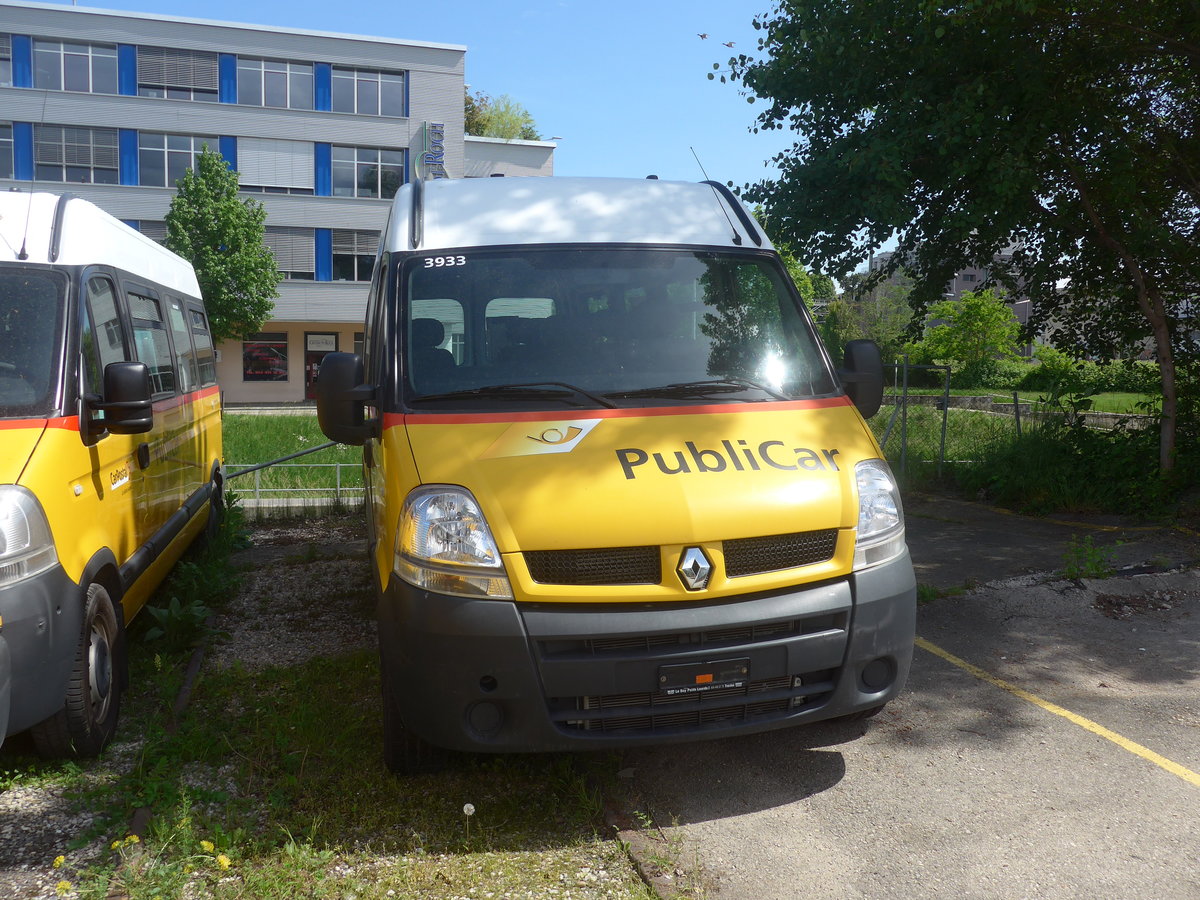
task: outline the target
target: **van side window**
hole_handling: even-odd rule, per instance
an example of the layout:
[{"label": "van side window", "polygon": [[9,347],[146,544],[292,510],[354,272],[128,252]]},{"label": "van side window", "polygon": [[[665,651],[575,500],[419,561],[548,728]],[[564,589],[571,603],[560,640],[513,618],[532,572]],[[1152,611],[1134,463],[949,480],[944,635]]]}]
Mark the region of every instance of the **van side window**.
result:
[{"label": "van side window", "polygon": [[195,349],[200,382],[200,386],[205,387],[211,386],[217,383],[213,343],[205,311],[189,308],[188,313],[190,317],[192,338]]},{"label": "van side window", "polygon": [[109,363],[127,360],[126,341],[122,330],[117,305],[117,296],[112,283],[107,277],[93,276],[87,283],[87,311],[83,317],[81,334],[85,392],[99,394],[102,390],[104,369]]},{"label": "van side window", "polygon": [[159,300],[131,291],[127,293],[133,325],[136,358],[148,366],[154,397],[175,393],[176,380],[169,339],[164,325]]},{"label": "van side window", "polygon": [[167,310],[174,346],[176,351],[180,393],[186,393],[196,389],[199,384],[198,364],[191,340],[191,333],[186,321],[181,301],[169,297],[166,298]]}]

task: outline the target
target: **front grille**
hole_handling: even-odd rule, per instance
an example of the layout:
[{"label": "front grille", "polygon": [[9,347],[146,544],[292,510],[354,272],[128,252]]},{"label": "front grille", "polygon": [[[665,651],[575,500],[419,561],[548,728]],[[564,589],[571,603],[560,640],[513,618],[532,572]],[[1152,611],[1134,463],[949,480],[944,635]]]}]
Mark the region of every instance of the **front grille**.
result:
[{"label": "front grille", "polygon": [[836,529],[819,530],[761,537],[728,540],[723,543],[726,577],[737,577],[816,564],[831,559],[835,552],[838,533]]},{"label": "front grille", "polygon": [[577,550],[527,551],[524,555],[526,564],[534,581],[544,584],[579,585],[656,584],[662,581],[659,548],[655,545]]},{"label": "front grille", "polygon": [[844,613],[828,613],[804,618],[711,629],[703,631],[676,632],[541,642],[542,654],[548,658],[558,655],[574,655],[601,656],[614,654],[626,656],[657,652],[667,648],[682,649],[714,649],[755,644],[830,631],[846,631],[846,618]]},{"label": "front grille", "polygon": [[740,722],[781,716],[817,706],[827,701],[833,689],[834,670],[823,670],[799,676],[784,676],[751,682],[742,687],[717,689],[700,695],[671,695],[664,692],[646,692],[566,698],[551,702],[552,715],[559,727],[573,733],[581,732],[615,734],[670,732],[693,730],[724,722]]}]

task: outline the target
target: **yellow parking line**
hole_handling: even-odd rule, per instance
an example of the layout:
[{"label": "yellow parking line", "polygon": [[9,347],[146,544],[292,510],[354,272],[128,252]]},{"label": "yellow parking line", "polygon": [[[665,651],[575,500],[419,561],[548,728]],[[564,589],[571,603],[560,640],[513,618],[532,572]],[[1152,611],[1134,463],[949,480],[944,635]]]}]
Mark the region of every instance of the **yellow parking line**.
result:
[{"label": "yellow parking line", "polygon": [[1149,749],[1114,732],[1088,719],[1056,705],[995,676],[963,660],[918,636],[915,640],[917,646],[964,670],[977,678],[1031,703],[1115,744],[1123,749],[1156,765],[1196,787],[1200,787],[1200,774],[1174,762]]}]

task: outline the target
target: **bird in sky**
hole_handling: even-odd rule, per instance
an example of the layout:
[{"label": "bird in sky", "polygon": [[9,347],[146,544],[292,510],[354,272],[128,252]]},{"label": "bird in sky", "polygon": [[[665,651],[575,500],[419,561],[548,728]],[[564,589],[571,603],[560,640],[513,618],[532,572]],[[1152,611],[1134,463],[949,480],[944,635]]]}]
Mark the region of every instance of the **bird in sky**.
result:
[{"label": "bird in sky", "polygon": [[703,40],[708,38],[708,34],[706,33],[698,33],[698,37]]},{"label": "bird in sky", "polygon": [[733,48],[735,42],[729,41],[731,42],[723,42],[723,45],[729,48]]}]

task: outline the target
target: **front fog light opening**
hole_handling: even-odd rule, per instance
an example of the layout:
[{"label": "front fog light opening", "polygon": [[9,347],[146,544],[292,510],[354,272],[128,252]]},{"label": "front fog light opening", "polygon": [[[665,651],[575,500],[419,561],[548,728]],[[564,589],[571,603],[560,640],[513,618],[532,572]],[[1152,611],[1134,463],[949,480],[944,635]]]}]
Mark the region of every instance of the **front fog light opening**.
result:
[{"label": "front fog light opening", "polygon": [[890,687],[894,682],[896,675],[896,664],[891,658],[882,657],[871,661],[862,668],[859,677],[861,689],[869,693],[877,693]]}]

